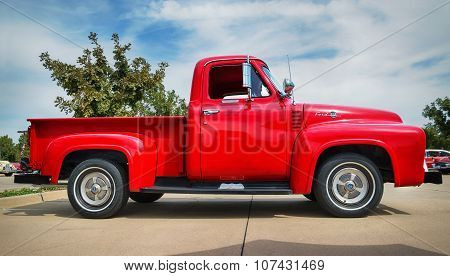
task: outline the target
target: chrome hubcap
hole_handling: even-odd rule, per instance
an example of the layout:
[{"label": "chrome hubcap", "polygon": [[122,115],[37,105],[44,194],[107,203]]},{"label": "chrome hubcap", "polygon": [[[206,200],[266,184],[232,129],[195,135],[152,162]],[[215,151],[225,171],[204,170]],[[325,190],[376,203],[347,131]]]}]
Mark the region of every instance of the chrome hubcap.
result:
[{"label": "chrome hubcap", "polygon": [[345,184],[345,189],[348,191],[353,192],[355,189],[355,183],[352,181],[347,181]]},{"label": "chrome hubcap", "polygon": [[82,197],[85,202],[93,206],[99,206],[103,204],[109,200],[111,196],[112,192],[112,186],[110,181],[108,177],[104,174],[100,172],[93,172],[84,176],[81,182],[80,188],[80,192]]},{"label": "chrome hubcap", "polygon": [[369,190],[369,184],[366,175],[359,170],[355,168],[344,168],[337,172],[334,176],[332,180],[332,192],[335,198],[340,202],[344,204],[354,204],[358,203],[365,198]]}]

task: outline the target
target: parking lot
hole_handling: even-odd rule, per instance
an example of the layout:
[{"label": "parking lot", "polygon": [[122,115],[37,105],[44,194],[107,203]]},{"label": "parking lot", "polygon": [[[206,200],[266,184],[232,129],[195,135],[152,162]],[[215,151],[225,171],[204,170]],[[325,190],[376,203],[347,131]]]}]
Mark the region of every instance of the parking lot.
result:
[{"label": "parking lot", "polygon": [[[379,207],[368,218],[346,219],[331,217],[322,211],[317,204],[299,195],[289,196],[236,196],[214,195],[166,195],[159,201],[149,204],[140,204],[130,201],[119,217],[103,220],[87,220],[75,214],[67,199],[53,201],[1,210],[0,219],[0,254],[5,255],[242,255],[450,255],[450,176],[444,176],[444,185],[426,184],[422,186],[394,189],[392,184],[386,184],[384,197]],[[12,178],[0,176],[0,186],[12,185]]]},{"label": "parking lot", "polygon": [[28,184],[17,184],[13,182],[14,180],[14,176],[7,177],[3,175],[0,175],[0,192],[7,190],[17,189],[24,188],[30,188],[34,186],[36,185]]}]

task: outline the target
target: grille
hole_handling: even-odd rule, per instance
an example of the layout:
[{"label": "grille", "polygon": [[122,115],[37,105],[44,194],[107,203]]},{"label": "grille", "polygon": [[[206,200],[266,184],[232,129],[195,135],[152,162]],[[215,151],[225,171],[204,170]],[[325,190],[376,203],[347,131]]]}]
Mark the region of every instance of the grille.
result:
[{"label": "grille", "polygon": [[302,120],[302,111],[292,111],[291,113],[291,117],[292,127],[293,129],[297,129],[301,128]]}]

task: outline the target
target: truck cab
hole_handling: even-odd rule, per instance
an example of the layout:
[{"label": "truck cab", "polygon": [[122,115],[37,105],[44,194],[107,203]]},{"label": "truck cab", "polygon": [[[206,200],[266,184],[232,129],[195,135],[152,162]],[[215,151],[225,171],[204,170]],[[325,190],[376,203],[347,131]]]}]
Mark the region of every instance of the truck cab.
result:
[{"label": "truck cab", "polygon": [[68,195],[73,208],[88,218],[103,218],[112,216],[125,206],[129,197],[138,202],[146,203],[155,201],[165,193],[262,194],[302,194],[311,200],[317,200],[321,207],[333,215],[341,217],[360,217],[368,214],[382,199],[384,182],[394,182],[396,187],[420,185],[425,182],[439,183],[443,181],[439,173],[429,172],[424,164],[425,134],[421,128],[405,125],[397,114],[384,110],[332,105],[294,103],[292,99],[293,83],[286,79],[281,86],[265,62],[255,57],[242,55],[211,57],[200,60],[194,69],[188,112],[186,116],[155,117],[30,119],[30,167],[52,183],[57,184],[59,179],[68,179]]},{"label": "truck cab", "polygon": [[[283,96],[277,88],[275,79],[269,80],[270,72],[265,62],[255,58],[249,58],[248,88],[243,86],[243,65],[246,61],[244,57],[202,59],[197,65],[201,70],[201,78],[194,73],[194,80],[202,79],[202,84],[193,84],[187,120],[188,126],[194,126],[188,134],[188,147],[201,146],[200,150],[186,155],[188,163],[187,172],[188,178],[205,181],[287,181],[289,172],[289,143],[293,138],[288,131],[289,123],[288,116],[292,106],[289,98]],[[263,179],[261,175],[261,170],[265,171]]]}]

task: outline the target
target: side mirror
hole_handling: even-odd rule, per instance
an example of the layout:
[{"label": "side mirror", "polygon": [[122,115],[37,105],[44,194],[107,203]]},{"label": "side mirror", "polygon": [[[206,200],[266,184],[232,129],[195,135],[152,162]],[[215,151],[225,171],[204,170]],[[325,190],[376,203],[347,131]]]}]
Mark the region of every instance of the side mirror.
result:
[{"label": "side mirror", "polygon": [[250,63],[246,62],[245,61],[242,65],[242,71],[243,87],[246,88],[251,88],[251,67]]},{"label": "side mirror", "polygon": [[295,86],[295,85],[292,81],[288,79],[284,79],[283,84],[284,92],[289,96],[291,95]]},{"label": "side mirror", "polygon": [[247,57],[247,61],[242,64],[242,71],[243,87],[248,89],[248,101],[251,101],[251,72],[252,68],[250,63],[249,61],[249,57]]}]

